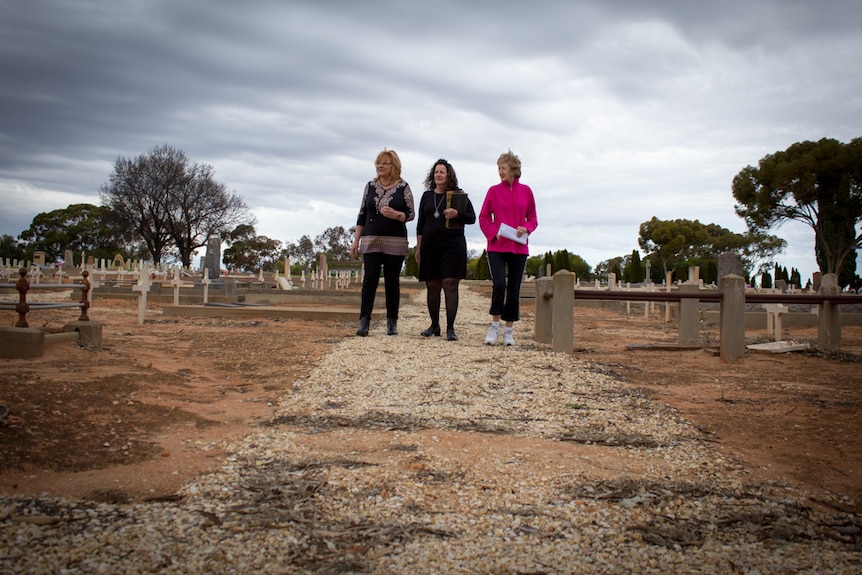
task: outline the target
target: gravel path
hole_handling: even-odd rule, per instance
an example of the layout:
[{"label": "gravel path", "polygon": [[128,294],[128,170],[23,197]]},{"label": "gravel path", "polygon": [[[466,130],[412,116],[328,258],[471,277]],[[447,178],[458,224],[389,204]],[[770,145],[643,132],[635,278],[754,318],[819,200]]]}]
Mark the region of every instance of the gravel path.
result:
[{"label": "gravel path", "polygon": [[804,494],[785,486],[750,483],[742,465],[722,458],[705,433],[663,405],[565,355],[552,353],[532,342],[530,318],[516,325],[516,348],[483,346],[488,300],[463,289],[457,342],[416,336],[427,324],[423,294],[402,308],[398,337],[386,337],[382,320],[373,324],[369,338],[345,338],[280,404],[275,419],[229,446],[223,468],[186,486],[177,500],[130,505],[112,505],[57,499],[0,498],[0,573],[530,573],[849,573],[862,571],[862,521],[838,501],[816,506]]}]

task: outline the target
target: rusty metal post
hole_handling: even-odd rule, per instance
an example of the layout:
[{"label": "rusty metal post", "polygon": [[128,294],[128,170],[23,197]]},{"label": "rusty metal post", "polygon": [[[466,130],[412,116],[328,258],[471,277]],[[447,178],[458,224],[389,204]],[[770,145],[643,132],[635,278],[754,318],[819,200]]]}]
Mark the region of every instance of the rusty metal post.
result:
[{"label": "rusty metal post", "polygon": [[88,309],[90,306],[90,300],[89,296],[90,288],[90,283],[88,279],[89,273],[86,269],[82,273],[83,281],[82,279],[83,285],[81,289],[81,314],[78,319],[80,321],[89,321],[88,313]]},{"label": "rusty metal post", "polygon": [[29,310],[29,305],[27,302],[27,292],[30,286],[30,282],[27,278],[28,270],[22,267],[19,271],[20,278],[16,283],[16,288],[19,293],[19,301],[15,308],[19,316],[18,320],[15,324],[15,327],[25,328],[29,327],[26,316]]}]

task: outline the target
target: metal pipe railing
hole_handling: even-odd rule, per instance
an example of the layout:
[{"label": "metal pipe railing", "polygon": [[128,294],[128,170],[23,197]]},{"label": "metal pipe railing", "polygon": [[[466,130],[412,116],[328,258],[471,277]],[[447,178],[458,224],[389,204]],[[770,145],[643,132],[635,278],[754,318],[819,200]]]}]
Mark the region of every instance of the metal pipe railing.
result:
[{"label": "metal pipe railing", "polygon": [[26,316],[32,310],[70,308],[82,308],[78,321],[89,321],[88,312],[90,305],[89,301],[90,283],[88,278],[89,272],[85,270],[82,273],[82,284],[35,284],[37,289],[58,289],[81,288],[81,301],[74,303],[35,302],[30,304],[27,300],[27,294],[32,286],[27,278],[29,271],[22,267],[19,271],[19,280],[13,284],[9,283],[0,284],[0,287],[8,287],[15,288],[19,294],[19,300],[16,304],[8,303],[0,303],[0,309],[14,310],[19,315],[14,327],[29,327]]}]

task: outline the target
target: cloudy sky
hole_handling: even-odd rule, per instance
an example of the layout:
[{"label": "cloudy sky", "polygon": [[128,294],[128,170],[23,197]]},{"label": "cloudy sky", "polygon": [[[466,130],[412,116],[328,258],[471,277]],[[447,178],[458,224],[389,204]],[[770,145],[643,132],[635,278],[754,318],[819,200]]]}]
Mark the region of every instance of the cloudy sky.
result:
[{"label": "cloudy sky", "polygon": [[[523,160],[523,179],[537,196],[539,228],[531,238],[532,254],[565,248],[594,265],[637,248],[638,224],[651,218],[700,220],[743,233],[745,223],[735,215],[730,181],[739,170],[798,141],[830,137],[845,142],[862,135],[862,11],[859,0],[594,0],[569,1],[253,0],[3,0],[0,13],[0,233],[18,236],[37,214],[83,202],[99,204],[98,192],[119,157],[134,157],[165,143],[184,151],[192,161],[213,165],[218,179],[243,197],[257,217],[256,232],[285,242],[320,234],[326,227],[354,225],[363,184],[374,175],[373,159],[385,147],[398,151],[417,201],[428,169],[439,156],[450,160],[478,210],[487,188],[497,182],[496,157],[510,148]],[[814,271],[813,234],[803,225],[786,225],[773,232],[790,242],[779,262],[808,276]],[[471,248],[484,247],[477,225],[467,233]]]}]

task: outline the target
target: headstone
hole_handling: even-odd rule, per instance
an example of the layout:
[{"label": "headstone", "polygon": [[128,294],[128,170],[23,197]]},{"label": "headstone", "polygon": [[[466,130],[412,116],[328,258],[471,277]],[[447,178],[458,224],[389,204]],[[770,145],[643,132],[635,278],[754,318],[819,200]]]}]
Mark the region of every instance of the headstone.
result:
[{"label": "headstone", "polygon": [[722,288],[722,278],[728,275],[734,274],[744,278],[745,275],[743,263],[741,256],[736,252],[728,251],[719,255],[718,260],[718,287],[720,292]]},{"label": "headstone", "polygon": [[780,280],[776,280],[774,285],[777,290],[781,293],[786,293],[788,290],[788,285],[786,281],[782,279],[778,279]]},{"label": "headstone", "polygon": [[33,264],[40,265],[45,265],[46,257],[46,253],[43,251],[33,251]]},{"label": "headstone", "polygon": [[644,282],[647,283],[651,282],[651,264],[650,260],[646,260],[645,265],[645,277]]},{"label": "headstone", "polygon": [[215,236],[210,236],[207,242],[207,247],[204,262],[204,269],[209,271],[209,278],[214,279],[220,277],[221,261],[221,242],[219,237]]},{"label": "headstone", "polygon": [[700,278],[699,275],[699,266],[690,266],[688,269],[688,281],[692,283],[699,283]]},{"label": "headstone", "polygon": [[66,267],[70,268],[74,267],[74,255],[72,250],[66,249],[64,252],[64,263]]}]

